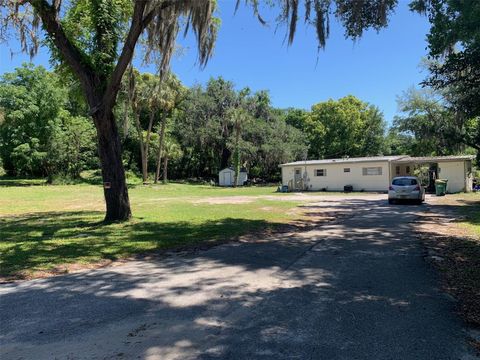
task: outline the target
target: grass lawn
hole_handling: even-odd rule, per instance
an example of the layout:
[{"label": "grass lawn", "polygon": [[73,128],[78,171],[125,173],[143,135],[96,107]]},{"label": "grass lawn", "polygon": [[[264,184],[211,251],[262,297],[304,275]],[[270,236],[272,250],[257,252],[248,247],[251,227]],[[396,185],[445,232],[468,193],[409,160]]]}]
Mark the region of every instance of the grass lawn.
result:
[{"label": "grass lawn", "polygon": [[[289,210],[296,207],[301,202],[282,199],[285,195],[276,193],[276,187],[220,188],[202,185],[173,184],[153,186],[132,186],[129,191],[134,218],[126,223],[105,225],[101,223],[104,214],[103,188],[92,184],[41,186],[41,182],[30,180],[22,181],[6,180],[0,183],[0,276],[6,278],[28,278],[39,272],[63,272],[67,264],[86,264],[122,258],[134,254],[208,241],[224,240],[253,231],[281,225],[299,215]],[[256,196],[268,196],[263,199]]]},{"label": "grass lawn", "polygon": [[475,234],[480,237],[480,193],[476,193],[460,194],[455,195],[457,202],[466,205],[464,206],[460,206],[458,209],[459,214],[465,218],[461,220],[461,225],[468,229],[471,233]]}]

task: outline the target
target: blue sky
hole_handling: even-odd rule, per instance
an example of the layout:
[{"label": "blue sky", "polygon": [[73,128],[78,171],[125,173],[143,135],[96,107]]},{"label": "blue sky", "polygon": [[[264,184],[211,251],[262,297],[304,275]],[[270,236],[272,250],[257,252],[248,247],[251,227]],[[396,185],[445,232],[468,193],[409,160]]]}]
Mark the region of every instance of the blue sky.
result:
[{"label": "blue sky", "polygon": [[[289,46],[284,42],[285,28],[276,28],[273,22],[276,13],[266,10],[261,14],[272,23],[263,27],[253,15],[251,8],[244,6],[234,15],[235,0],[219,0],[222,23],[214,55],[205,68],[201,70],[196,62],[196,44],[191,36],[179,40],[184,49],[183,54],[173,58],[172,68],[185,85],[203,84],[211,77],[221,76],[234,82],[238,88],[248,86],[253,90],[269,89],[274,107],[296,107],[308,109],[314,104],[331,98],[335,99],[351,94],[377,106],[383,111],[386,120],[390,122],[397,111],[396,96],[420,82],[426,75],[420,66],[421,60],[426,54],[426,34],[429,28],[427,19],[409,11],[406,0],[400,0],[396,12],[391,18],[389,27],[379,32],[369,31],[357,42],[344,38],[341,26],[334,20],[331,24],[331,32],[326,48],[318,53],[314,28],[305,26],[300,20],[293,45]],[[10,58],[10,49],[17,50],[18,44],[12,41],[7,45],[1,45],[0,74],[13,69],[28,60],[28,56],[17,54]],[[32,62],[48,67],[48,53],[44,49]]]}]

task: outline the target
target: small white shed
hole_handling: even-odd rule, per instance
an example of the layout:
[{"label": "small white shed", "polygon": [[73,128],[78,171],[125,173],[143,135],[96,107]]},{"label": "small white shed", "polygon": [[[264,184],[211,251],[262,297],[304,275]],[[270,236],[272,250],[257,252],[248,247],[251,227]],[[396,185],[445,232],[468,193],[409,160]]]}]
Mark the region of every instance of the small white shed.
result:
[{"label": "small white shed", "polygon": [[[219,185],[222,186],[232,186],[234,185],[235,175],[235,171],[231,168],[225,168],[219,172]],[[242,186],[247,181],[248,177],[248,176],[247,172],[245,168],[241,168],[237,181],[237,186]]]}]

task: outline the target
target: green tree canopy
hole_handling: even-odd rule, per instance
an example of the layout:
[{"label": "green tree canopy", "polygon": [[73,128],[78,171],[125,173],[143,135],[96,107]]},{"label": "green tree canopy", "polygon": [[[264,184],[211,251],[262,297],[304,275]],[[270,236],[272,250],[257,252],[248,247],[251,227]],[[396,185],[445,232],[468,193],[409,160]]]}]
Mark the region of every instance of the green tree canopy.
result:
[{"label": "green tree canopy", "polygon": [[171,172],[172,176],[181,177],[197,177],[216,178],[220,169],[234,165],[238,153],[240,165],[246,165],[251,171],[251,175],[273,180],[278,177],[278,163],[292,161],[301,157],[306,151],[305,138],[300,131],[286,123],[281,112],[273,109],[267,91],[261,91],[251,94],[239,92],[235,88],[233,83],[220,78],[209,80],[205,87],[195,86],[189,90],[186,97],[175,116],[173,135],[177,139],[182,150],[182,157],[174,164],[178,167]]},{"label": "green tree canopy", "polygon": [[398,106],[402,114],[394,119],[392,132],[405,139],[409,139],[410,155],[450,155],[465,152],[467,147],[471,147],[479,151],[480,143],[476,137],[480,133],[478,118],[472,118],[466,121],[456,113],[442,94],[429,88],[419,89],[411,88],[402,94],[398,99]]},{"label": "green tree canopy", "polygon": [[386,124],[379,109],[350,95],[336,101],[330,100],[312,106],[312,110],[305,118],[305,132],[310,144],[309,157],[314,158],[335,158],[347,156],[370,156],[382,154],[384,147],[383,142]]},{"label": "green tree canopy", "polygon": [[11,174],[33,176],[31,175],[52,176],[61,172],[77,178],[85,166],[92,166],[92,160],[96,163],[94,135],[93,125],[85,117],[72,115],[67,109],[72,102],[68,98],[68,93],[56,75],[40,67],[25,64],[13,72],[4,74],[0,81],[0,108],[3,113],[3,120],[0,126],[0,152],[5,170]]},{"label": "green tree canopy", "polygon": [[413,0],[410,5],[412,9],[428,15],[431,26],[427,39],[429,46],[429,68],[431,73],[425,83],[437,90],[448,90],[451,104],[455,107],[455,111],[465,114],[465,118],[480,117],[480,1],[476,0]]}]

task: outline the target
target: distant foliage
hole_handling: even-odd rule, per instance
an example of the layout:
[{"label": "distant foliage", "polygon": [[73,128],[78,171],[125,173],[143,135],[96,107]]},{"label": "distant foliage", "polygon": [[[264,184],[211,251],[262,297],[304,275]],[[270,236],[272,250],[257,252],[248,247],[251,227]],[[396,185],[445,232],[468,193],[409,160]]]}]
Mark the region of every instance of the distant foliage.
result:
[{"label": "distant foliage", "polygon": [[425,83],[437,90],[448,90],[450,94],[450,101],[457,111],[461,111],[467,118],[480,117],[480,0],[413,0],[410,5],[411,9],[427,15],[432,26],[427,37],[429,48],[429,66],[430,74]]},{"label": "distant foliage", "polygon": [[0,153],[5,171],[10,175],[25,176],[40,176],[51,177],[55,175],[62,174],[76,178],[84,168],[96,167],[95,132],[90,120],[82,116],[76,116],[65,109],[69,103],[66,89],[60,83],[56,75],[47,71],[42,67],[34,67],[30,65],[24,65],[13,72],[4,74],[0,81],[0,110],[3,114],[3,119],[0,125]]},{"label": "distant foliage", "polygon": [[304,123],[301,127],[310,141],[309,157],[318,159],[329,158],[368,156],[381,155],[384,151],[384,144],[386,125],[382,114],[378,108],[362,101],[350,95],[337,101],[331,100],[313,105],[311,111],[304,116]]},{"label": "distant foliage", "polygon": [[[298,160],[330,158],[405,154],[417,156],[473,153],[474,139],[480,125],[477,118],[459,122],[444,96],[431,91],[410,89],[399,98],[400,112],[387,132],[383,115],[377,107],[350,95],[338,100],[330,100],[313,105],[310,111],[296,108],[279,109],[272,106],[268,90],[251,93],[248,88],[237,90],[233,83],[220,77],[210,79],[205,86],[197,85],[187,89],[172,73],[165,77],[161,86],[159,76],[135,72],[135,89],[133,101],[129,92],[129,80],[125,78],[115,111],[123,148],[123,163],[130,177],[138,178],[146,167],[146,175],[142,178],[152,180],[157,172],[159,180],[201,178],[207,180],[216,180],[220,169],[227,167],[246,167],[250,177],[268,181],[279,181],[280,175],[279,164]],[[45,177],[50,181],[66,183],[78,181],[83,171],[99,169],[94,126],[88,115],[84,100],[78,90],[78,85],[69,74],[60,76],[43,68],[24,65],[13,72],[4,74],[0,81],[0,155],[7,175]],[[144,157],[142,162],[142,144]]]},{"label": "distant foliage", "polygon": [[398,105],[401,115],[395,117],[389,135],[391,146],[403,146],[403,153],[420,156],[436,155],[440,156],[458,154],[467,152],[474,153],[474,149],[480,150],[480,143],[474,139],[480,132],[479,118],[471,118],[466,120],[451,107],[447,97],[440,93],[427,88],[419,90],[411,87],[398,98]]},{"label": "distant foliage", "polygon": [[[238,110],[238,100],[240,93],[235,90],[234,84],[221,78],[209,80],[205,88],[196,86],[189,90],[188,94],[176,115],[172,133],[177,139],[184,155],[177,161],[176,166],[173,170],[173,176],[180,177],[198,177],[217,178],[219,170],[228,166],[233,166],[235,162],[233,155],[238,145],[238,153],[240,165],[249,168],[252,176],[267,179],[277,179],[279,175],[278,163],[300,159],[305,155],[307,147],[306,139],[300,131],[285,122],[283,113],[273,108],[267,91],[261,91],[247,96],[242,103],[243,110]],[[238,120],[239,115],[244,120],[239,130]]]}]

